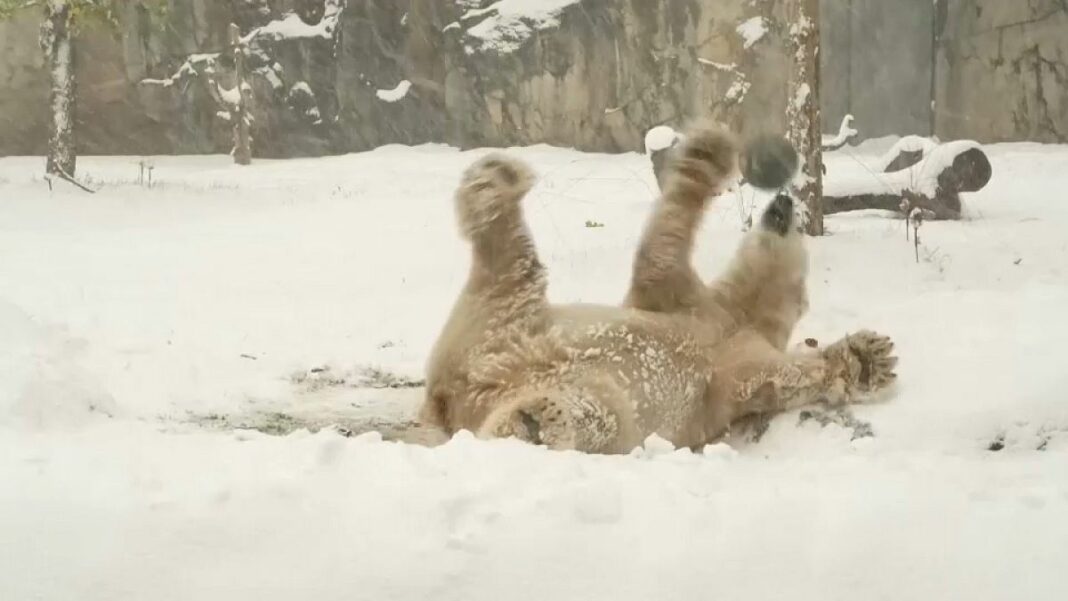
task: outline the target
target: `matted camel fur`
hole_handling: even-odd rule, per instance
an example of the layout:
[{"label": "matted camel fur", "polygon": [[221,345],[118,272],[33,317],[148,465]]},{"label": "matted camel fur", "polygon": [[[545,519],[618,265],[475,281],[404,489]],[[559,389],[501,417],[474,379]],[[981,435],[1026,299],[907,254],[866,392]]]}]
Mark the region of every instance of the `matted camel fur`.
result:
[{"label": "matted camel fur", "polygon": [[513,437],[552,448],[598,453],[627,453],[654,433],[680,447],[696,448],[721,439],[733,422],[818,402],[841,404],[863,401],[895,381],[891,339],[863,329],[811,354],[786,350],[796,323],[809,307],[805,287],[807,257],[790,198],[780,193],[764,212],[760,224],[745,236],[724,275],[706,285],[691,265],[694,238],[708,201],[723,192],[736,175],[740,147],[728,132],[708,123],[692,127],[668,164],[662,192],[638,250],[630,290],[622,306],[549,304],[546,294],[547,276],[521,211],[521,200],[536,181],[526,164],[498,152],[480,159],[465,171],[455,198],[460,230],[473,248],[469,278],[435,346],[428,367],[427,396],[419,419],[450,434],[466,429],[483,438]]}]

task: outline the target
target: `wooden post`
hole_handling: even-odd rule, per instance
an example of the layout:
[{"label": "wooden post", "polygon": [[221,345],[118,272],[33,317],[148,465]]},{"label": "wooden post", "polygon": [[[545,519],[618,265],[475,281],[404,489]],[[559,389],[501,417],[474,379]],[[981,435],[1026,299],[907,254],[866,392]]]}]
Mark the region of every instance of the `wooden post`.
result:
[{"label": "wooden post", "polygon": [[229,38],[231,50],[234,58],[236,86],[238,93],[238,104],[233,110],[233,135],[234,145],[232,153],[236,164],[247,165],[251,163],[251,146],[252,98],[251,89],[246,76],[245,56],[239,27],[232,22],[229,27]]},{"label": "wooden post", "polygon": [[787,0],[790,47],[793,62],[789,84],[786,115],[788,139],[793,144],[801,158],[800,182],[795,186],[795,194],[807,209],[806,232],[814,236],[823,235],[821,121],[820,113],[819,26],[819,0]]}]

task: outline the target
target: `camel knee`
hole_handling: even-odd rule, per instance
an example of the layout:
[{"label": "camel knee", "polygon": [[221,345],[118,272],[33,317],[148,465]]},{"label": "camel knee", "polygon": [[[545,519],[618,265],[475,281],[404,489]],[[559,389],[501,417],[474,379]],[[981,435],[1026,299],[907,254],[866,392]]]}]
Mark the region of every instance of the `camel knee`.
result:
[{"label": "camel knee", "polygon": [[474,240],[488,232],[494,224],[519,221],[519,203],[535,182],[533,171],[523,162],[499,152],[494,152],[478,160],[465,171],[455,197],[456,210],[461,231],[466,238]]}]

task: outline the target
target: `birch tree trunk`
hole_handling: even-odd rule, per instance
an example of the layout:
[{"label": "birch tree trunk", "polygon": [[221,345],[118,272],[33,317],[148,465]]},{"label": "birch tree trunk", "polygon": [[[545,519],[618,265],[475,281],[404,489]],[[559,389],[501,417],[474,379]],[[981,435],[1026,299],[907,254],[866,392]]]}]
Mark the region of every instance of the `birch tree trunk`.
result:
[{"label": "birch tree trunk", "polygon": [[237,24],[231,23],[229,27],[229,35],[231,47],[235,63],[235,77],[238,94],[238,103],[233,112],[234,129],[233,134],[234,147],[232,151],[235,163],[241,165],[249,165],[251,161],[251,130],[252,110],[251,88],[247,80],[244,51],[240,37],[240,30]]},{"label": "birch tree trunk", "polygon": [[45,54],[51,82],[50,99],[51,118],[46,167],[47,174],[74,176],[76,161],[73,135],[75,95],[74,59],[71,39],[72,17],[71,7],[67,0],[48,0],[45,6],[45,20],[42,26],[40,41]]},{"label": "birch tree trunk", "polygon": [[821,125],[819,91],[819,0],[788,0],[787,6],[792,64],[786,115],[788,126],[787,136],[801,157],[801,173],[794,192],[807,209],[805,228],[807,233],[814,236],[823,235]]}]

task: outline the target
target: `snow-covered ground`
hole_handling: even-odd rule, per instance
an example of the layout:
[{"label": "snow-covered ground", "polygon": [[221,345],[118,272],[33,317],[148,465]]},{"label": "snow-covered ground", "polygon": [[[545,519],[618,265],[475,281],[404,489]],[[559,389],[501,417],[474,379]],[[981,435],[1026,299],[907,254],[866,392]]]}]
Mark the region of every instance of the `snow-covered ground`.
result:
[{"label": "snow-covered ground", "polygon": [[[103,189],[92,196],[62,185],[49,194],[37,158],[0,158],[0,599],[162,600],[385,599],[1063,599],[1068,597],[1068,365],[1061,350],[1068,333],[1067,147],[1015,144],[989,147],[995,176],[986,190],[966,197],[967,221],[923,224],[918,263],[901,221],[873,211],[831,217],[828,237],[812,241],[811,309],[798,334],[825,342],[865,326],[894,335],[901,359],[897,396],[837,420],[781,415],[758,442],[691,453],[652,446],[627,457],[597,457],[553,452],[508,441],[478,442],[464,435],[436,448],[382,441],[375,433],[347,437],[341,432],[391,427],[408,419],[419,401],[422,363],[465,277],[468,253],[455,232],[450,196],[462,168],[482,153],[429,145],[315,160],[263,161],[238,169],[225,157],[154,158],[153,188],[138,184],[139,158],[83,158],[78,171]],[[624,293],[633,252],[656,188],[645,156],[587,154],[541,146],[516,150],[544,176],[525,204],[551,277],[553,300],[617,303]],[[734,249],[751,197],[732,194],[720,199],[706,222],[699,251],[700,269],[711,278]],[[828,176],[856,177],[878,162],[879,143],[828,155]]]}]

